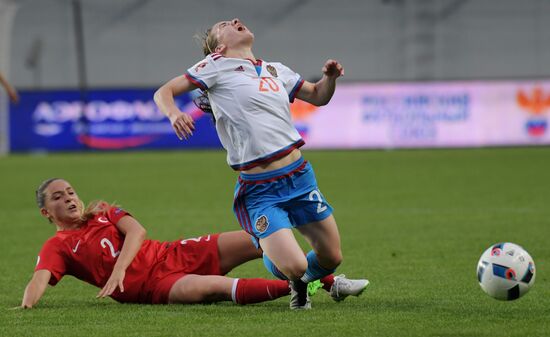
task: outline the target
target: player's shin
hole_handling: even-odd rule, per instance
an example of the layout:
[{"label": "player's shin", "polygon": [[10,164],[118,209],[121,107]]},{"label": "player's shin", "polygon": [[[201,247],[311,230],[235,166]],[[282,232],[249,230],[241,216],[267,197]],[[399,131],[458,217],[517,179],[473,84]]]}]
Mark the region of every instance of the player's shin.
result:
[{"label": "player's shin", "polygon": [[288,295],[290,292],[288,281],[278,280],[270,280],[258,278],[252,279],[235,279],[233,283],[232,292],[232,301],[242,305],[262,302],[276,299],[280,297]]}]

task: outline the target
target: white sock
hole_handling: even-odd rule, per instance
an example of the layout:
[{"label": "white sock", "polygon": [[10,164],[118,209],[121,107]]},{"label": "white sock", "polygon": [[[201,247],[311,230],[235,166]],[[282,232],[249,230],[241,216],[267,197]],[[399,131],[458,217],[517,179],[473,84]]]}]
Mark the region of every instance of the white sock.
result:
[{"label": "white sock", "polygon": [[238,279],[234,279],[232,286],[231,295],[232,301],[235,303],[237,303],[236,296],[236,292],[237,286],[239,279],[237,278]]}]

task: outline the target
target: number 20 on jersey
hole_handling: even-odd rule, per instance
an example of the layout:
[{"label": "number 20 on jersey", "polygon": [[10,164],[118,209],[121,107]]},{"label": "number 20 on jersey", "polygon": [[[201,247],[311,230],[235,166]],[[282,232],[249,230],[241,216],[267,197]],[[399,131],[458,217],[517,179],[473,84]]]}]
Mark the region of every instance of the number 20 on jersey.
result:
[{"label": "number 20 on jersey", "polygon": [[260,77],[259,87],[259,91],[262,92],[270,92],[268,91],[274,92],[278,92],[279,90],[279,86],[275,80],[273,78],[269,77]]}]

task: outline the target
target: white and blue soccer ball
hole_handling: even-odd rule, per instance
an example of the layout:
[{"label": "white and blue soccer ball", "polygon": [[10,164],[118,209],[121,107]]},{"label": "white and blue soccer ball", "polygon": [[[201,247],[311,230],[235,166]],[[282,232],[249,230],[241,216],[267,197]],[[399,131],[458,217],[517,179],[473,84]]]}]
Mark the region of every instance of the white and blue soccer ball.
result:
[{"label": "white and blue soccer ball", "polygon": [[482,255],[477,266],[477,275],[480,286],[487,294],[496,299],[505,301],[514,300],[526,294],[533,285],[535,281],[536,272],[534,261],[527,251],[520,246],[513,243],[498,243],[487,249]]}]

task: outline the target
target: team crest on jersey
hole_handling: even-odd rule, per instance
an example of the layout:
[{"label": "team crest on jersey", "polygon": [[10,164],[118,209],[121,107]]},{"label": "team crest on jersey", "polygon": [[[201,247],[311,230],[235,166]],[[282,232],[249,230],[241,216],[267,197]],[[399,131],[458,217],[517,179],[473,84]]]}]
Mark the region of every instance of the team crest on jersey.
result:
[{"label": "team crest on jersey", "polygon": [[266,68],[267,71],[274,77],[278,77],[278,75],[276,69],[276,68],[271,65],[267,65]]},{"label": "team crest on jersey", "polygon": [[106,217],[102,216],[101,216],[97,218],[97,221],[101,223],[109,223],[109,221]]},{"label": "team crest on jersey", "polygon": [[256,221],[255,225],[256,229],[259,233],[262,233],[266,231],[269,225],[268,219],[265,215],[261,215]]}]

